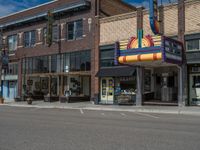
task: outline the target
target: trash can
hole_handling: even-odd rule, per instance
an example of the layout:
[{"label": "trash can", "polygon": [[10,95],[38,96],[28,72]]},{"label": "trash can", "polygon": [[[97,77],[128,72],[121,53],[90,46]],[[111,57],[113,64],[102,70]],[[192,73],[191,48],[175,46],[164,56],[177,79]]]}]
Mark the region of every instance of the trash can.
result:
[{"label": "trash can", "polygon": [[99,94],[95,94],[93,100],[95,105],[98,105],[99,103]]}]

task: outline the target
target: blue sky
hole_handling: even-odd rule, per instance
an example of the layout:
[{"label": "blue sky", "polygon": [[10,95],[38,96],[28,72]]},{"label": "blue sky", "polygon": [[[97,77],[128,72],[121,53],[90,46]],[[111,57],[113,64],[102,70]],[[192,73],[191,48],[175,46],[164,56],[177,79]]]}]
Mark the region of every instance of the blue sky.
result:
[{"label": "blue sky", "polygon": [[[12,13],[15,12],[28,8],[44,3],[51,1],[52,0],[0,0],[0,16],[4,16]],[[126,2],[136,6],[143,6],[148,7],[148,1],[150,0],[123,0]],[[163,0],[163,3],[168,3],[169,1],[174,2],[177,0]]]}]

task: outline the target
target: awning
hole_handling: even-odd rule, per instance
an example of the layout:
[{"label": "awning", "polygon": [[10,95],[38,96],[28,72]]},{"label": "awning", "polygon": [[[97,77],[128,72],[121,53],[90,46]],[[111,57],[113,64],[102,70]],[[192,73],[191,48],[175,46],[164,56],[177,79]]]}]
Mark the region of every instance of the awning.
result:
[{"label": "awning", "polygon": [[123,66],[124,67],[119,66],[121,67],[116,67],[104,68],[100,69],[98,73],[97,72],[96,77],[120,77],[131,76],[135,75],[136,71],[135,67]]}]

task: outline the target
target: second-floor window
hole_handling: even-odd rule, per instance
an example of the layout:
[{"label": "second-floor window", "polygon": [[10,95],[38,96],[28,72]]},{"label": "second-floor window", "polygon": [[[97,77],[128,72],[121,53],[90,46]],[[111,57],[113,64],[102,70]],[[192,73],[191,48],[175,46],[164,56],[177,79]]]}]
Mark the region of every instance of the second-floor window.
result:
[{"label": "second-floor window", "polygon": [[58,39],[58,26],[56,24],[54,27],[53,25],[52,38],[53,42],[57,41]]},{"label": "second-floor window", "polygon": [[7,75],[17,75],[18,73],[18,64],[16,63],[10,63],[12,64],[8,64],[8,68],[5,73]]},{"label": "second-floor window", "polygon": [[68,30],[67,35],[67,39],[70,40],[75,40],[83,37],[83,20],[78,20],[73,22],[67,23],[67,32]]},{"label": "second-floor window", "polygon": [[45,45],[47,42],[47,38],[46,40],[47,36],[47,28],[45,28],[47,27],[43,28],[43,44]]},{"label": "second-floor window", "polygon": [[8,48],[9,52],[13,52],[13,51],[17,50],[17,35],[10,35],[12,36],[8,36]]},{"label": "second-floor window", "polygon": [[114,66],[114,48],[112,49],[105,49],[100,51],[100,66],[103,67],[109,67]]},{"label": "second-floor window", "polygon": [[24,33],[24,47],[33,47],[35,45],[36,39],[36,32],[34,29],[33,31],[29,31]]},{"label": "second-floor window", "polygon": [[194,40],[190,40],[186,41],[186,47],[187,51],[193,51],[200,50],[200,39],[196,39]]}]

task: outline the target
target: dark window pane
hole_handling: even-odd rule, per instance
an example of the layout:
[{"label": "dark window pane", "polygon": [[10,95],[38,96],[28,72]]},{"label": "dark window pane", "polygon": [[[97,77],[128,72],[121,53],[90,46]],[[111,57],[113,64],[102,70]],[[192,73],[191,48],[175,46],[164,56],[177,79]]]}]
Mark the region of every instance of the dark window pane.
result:
[{"label": "dark window pane", "polygon": [[43,28],[43,44],[46,44],[47,32],[47,28]]},{"label": "dark window pane", "polygon": [[11,35],[13,36],[9,36],[8,39],[8,46],[9,52],[15,51],[17,48],[17,35]]},{"label": "dark window pane", "polygon": [[57,55],[52,55],[51,58],[51,72],[54,73],[57,71]]},{"label": "dark window pane", "polygon": [[70,54],[66,53],[68,54],[64,54],[64,60],[63,71],[65,72],[69,72],[70,70]]},{"label": "dark window pane", "polygon": [[71,53],[70,56],[70,71],[76,71],[76,58],[75,53]]},{"label": "dark window pane", "polygon": [[36,39],[36,31],[28,31],[30,32],[25,32],[24,35],[24,46],[27,47],[33,47],[35,45]]},{"label": "dark window pane", "polygon": [[76,22],[76,38],[81,38],[83,35],[83,22],[84,21],[80,20]]},{"label": "dark window pane", "polygon": [[30,33],[31,35],[30,36],[31,40],[30,38],[31,46],[32,48],[35,44],[36,40],[36,32],[35,31],[31,31]]},{"label": "dark window pane", "polygon": [[24,35],[24,45],[25,47],[29,47],[29,32],[25,32]]},{"label": "dark window pane", "polygon": [[76,58],[75,57],[76,61],[76,66],[75,70],[78,71],[80,71],[80,52],[76,52],[75,56]]},{"label": "dark window pane", "polygon": [[197,40],[191,40],[186,42],[187,50],[200,50],[200,43],[199,45],[200,40],[199,39]]},{"label": "dark window pane", "polygon": [[113,59],[114,57],[114,49],[110,49],[106,50],[101,50],[101,54],[100,55],[101,59]]},{"label": "dark window pane", "polygon": [[114,66],[114,59],[110,59],[106,60],[101,60],[101,67],[109,67]]},{"label": "dark window pane", "polygon": [[58,26],[53,26],[53,31],[52,35],[53,41],[59,40],[58,39]]},{"label": "dark window pane", "polygon": [[68,36],[67,39],[69,40],[73,40],[74,38],[74,23],[72,22],[73,23],[68,23],[67,27],[68,31],[67,29],[68,32]]},{"label": "dark window pane", "polygon": [[86,52],[85,56],[86,54],[85,58],[86,60],[85,61],[86,67],[86,71],[92,70],[91,69],[91,51],[86,51]]}]

